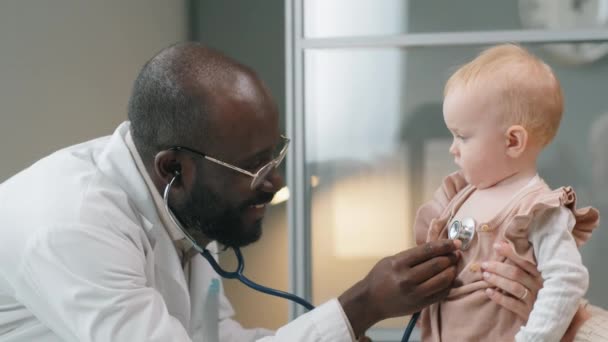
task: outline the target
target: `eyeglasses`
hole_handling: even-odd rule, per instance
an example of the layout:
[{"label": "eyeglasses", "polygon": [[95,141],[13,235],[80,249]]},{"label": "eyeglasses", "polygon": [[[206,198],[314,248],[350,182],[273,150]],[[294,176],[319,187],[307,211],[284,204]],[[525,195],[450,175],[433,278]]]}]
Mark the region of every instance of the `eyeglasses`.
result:
[{"label": "eyeglasses", "polygon": [[177,151],[186,151],[197,155],[205,159],[244,174],[253,178],[250,185],[250,189],[255,189],[265,180],[272,170],[278,167],[283,160],[287,152],[290,141],[290,139],[285,136],[281,135],[284,144],[277,156],[268,163],[263,166],[255,173],[251,172],[209,156],[199,151],[183,146],[174,146],[169,148],[168,150]]}]

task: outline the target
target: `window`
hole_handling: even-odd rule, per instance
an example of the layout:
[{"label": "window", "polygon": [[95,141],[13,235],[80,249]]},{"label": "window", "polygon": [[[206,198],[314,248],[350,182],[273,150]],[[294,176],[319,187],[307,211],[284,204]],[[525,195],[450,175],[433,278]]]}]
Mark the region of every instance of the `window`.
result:
[{"label": "window", "polygon": [[[443,123],[441,108],[443,84],[455,67],[469,60],[486,46],[507,42],[521,43],[552,65],[561,81],[565,94],[565,113],[558,136],[540,157],[539,172],[550,186],[573,185],[579,196],[579,205],[592,205],[608,214],[608,141],[603,132],[608,131],[608,103],[604,100],[608,68],[608,8],[597,7],[601,2],[510,1],[357,1],[357,7],[352,1],[292,0],[287,2],[288,57],[287,64],[287,132],[294,140],[288,171],[288,183],[294,197],[290,203],[290,259],[292,289],[318,304],[337,295],[365,275],[380,258],[413,246],[411,227],[416,209],[439,185],[442,178],[455,168],[447,151],[451,137]],[[607,307],[608,300],[600,291],[608,285],[603,266],[601,250],[608,241],[608,233],[599,228],[582,250],[585,263],[591,273],[590,302]],[[378,323],[370,333],[374,339],[399,341],[408,319],[400,318]],[[304,312],[291,305],[291,316]]]}]

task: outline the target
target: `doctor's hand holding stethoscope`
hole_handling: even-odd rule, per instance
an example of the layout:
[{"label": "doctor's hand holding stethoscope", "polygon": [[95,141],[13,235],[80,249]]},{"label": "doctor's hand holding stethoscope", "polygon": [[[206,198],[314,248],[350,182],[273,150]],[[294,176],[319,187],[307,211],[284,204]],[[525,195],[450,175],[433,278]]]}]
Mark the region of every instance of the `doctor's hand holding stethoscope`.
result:
[{"label": "doctor's hand holding stethoscope", "polygon": [[455,252],[460,247],[460,241],[444,240],[439,240],[419,246],[380,260],[372,269],[367,276],[345,292],[338,298],[352,326],[355,336],[359,336],[374,324],[384,319],[412,314],[418,312],[423,308],[445,297],[448,293],[456,276],[456,265],[458,261],[458,256]]}]

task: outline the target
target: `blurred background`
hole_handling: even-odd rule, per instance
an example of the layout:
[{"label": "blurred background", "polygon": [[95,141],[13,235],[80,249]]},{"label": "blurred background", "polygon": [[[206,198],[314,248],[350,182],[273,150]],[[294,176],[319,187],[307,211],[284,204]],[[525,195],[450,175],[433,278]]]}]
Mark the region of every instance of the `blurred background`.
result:
[{"label": "blurred background", "polygon": [[[565,90],[566,110],[557,138],[542,154],[539,172],[551,186],[574,185],[581,205],[593,205],[608,214],[608,137],[608,105],[605,101],[608,77],[608,0],[432,0],[418,1],[396,0],[158,0],[56,1],[5,0],[0,5],[0,182],[42,157],[59,148],[113,132],[126,117],[126,107],[132,84],[141,66],[162,48],[183,40],[199,40],[254,68],[270,87],[282,113],[281,126],[294,140],[284,170],[289,185],[267,213],[263,240],[244,250],[247,274],[256,281],[304,295],[316,305],[337,295],[363,276],[381,258],[413,246],[411,226],[417,206],[427,200],[446,174],[455,169],[447,151],[451,136],[443,124],[441,109],[443,84],[452,71],[491,44],[519,42],[553,66]],[[281,300],[258,294],[234,281],[225,281],[226,292],[236,308],[237,319],[247,326],[277,328],[302,311]],[[608,273],[603,263],[608,234],[603,223],[581,251],[592,278],[588,296],[592,303],[608,308],[608,298],[601,291],[608,287]],[[379,323],[370,334],[378,341],[398,341],[407,318],[400,318]],[[227,267],[234,265],[234,256],[222,253],[220,262]]]}]

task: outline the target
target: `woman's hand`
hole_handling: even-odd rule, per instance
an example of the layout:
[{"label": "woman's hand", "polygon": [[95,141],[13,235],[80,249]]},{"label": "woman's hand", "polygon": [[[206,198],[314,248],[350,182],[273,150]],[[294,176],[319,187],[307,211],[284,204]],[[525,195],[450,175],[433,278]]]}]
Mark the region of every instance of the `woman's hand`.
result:
[{"label": "woman's hand", "polygon": [[[505,257],[518,265],[520,268],[516,267],[512,265],[498,262],[487,262],[482,264],[484,279],[502,291],[487,288],[486,293],[491,300],[520,316],[525,321],[527,321],[537,296],[538,292],[543,286],[543,280],[541,274],[537,271],[536,266],[531,263],[517,261],[514,257],[514,252],[508,243],[504,242],[493,245],[498,254]],[[581,305],[578,310],[561,342],[570,342],[574,340],[578,330],[591,316],[585,305]]]},{"label": "woman's hand", "polygon": [[483,274],[484,280],[493,285],[501,291],[494,289],[486,288],[486,294],[491,300],[516,314],[525,321],[527,321],[537,296],[538,292],[543,286],[543,280],[535,265],[526,261],[518,261],[514,256],[514,252],[510,246],[505,242],[494,244],[494,247],[498,254],[505,257],[520,267],[504,263],[492,261],[482,263]]}]

